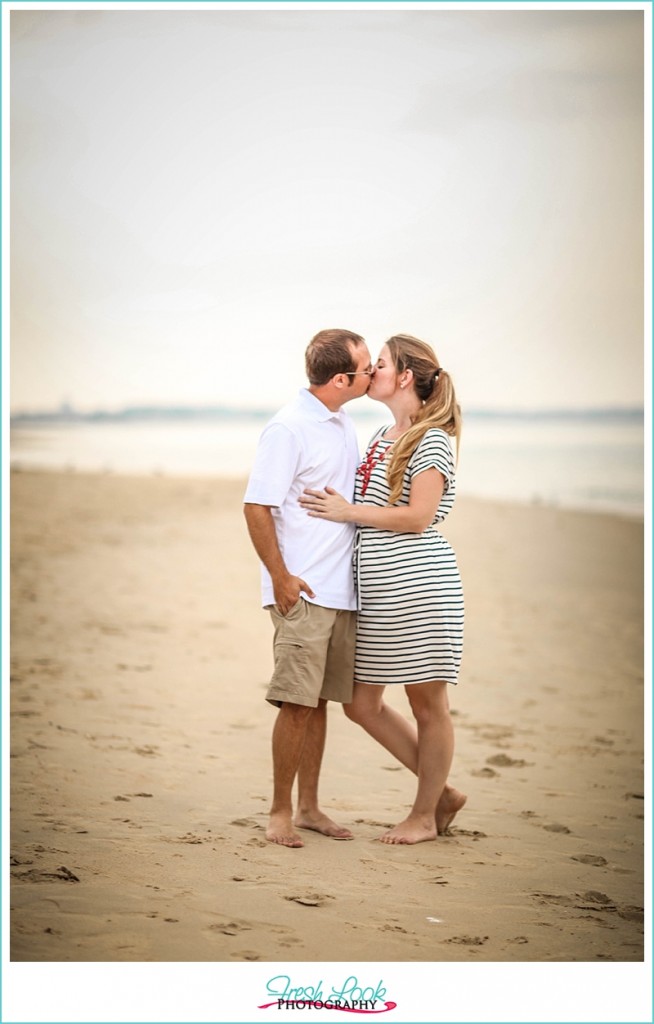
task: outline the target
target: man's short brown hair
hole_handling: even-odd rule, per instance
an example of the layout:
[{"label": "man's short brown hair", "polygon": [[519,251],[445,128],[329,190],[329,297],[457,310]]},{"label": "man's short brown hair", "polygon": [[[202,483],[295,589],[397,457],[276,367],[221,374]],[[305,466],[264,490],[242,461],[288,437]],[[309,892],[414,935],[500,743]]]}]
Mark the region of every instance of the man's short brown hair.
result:
[{"label": "man's short brown hair", "polygon": [[339,373],[355,373],[357,366],[353,354],[353,349],[364,343],[364,338],[350,331],[339,329],[327,329],[316,334],[307,347],[305,355],[306,374],[311,385],[319,386],[325,384],[334,376]]}]

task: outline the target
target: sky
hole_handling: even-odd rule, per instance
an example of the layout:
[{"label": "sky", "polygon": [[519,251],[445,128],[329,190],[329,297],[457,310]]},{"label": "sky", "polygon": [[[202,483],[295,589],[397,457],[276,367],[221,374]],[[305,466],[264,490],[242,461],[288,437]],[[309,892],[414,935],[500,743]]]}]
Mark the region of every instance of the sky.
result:
[{"label": "sky", "polygon": [[303,352],[317,330],[340,326],[364,335],[374,358],[389,335],[406,331],[429,342],[453,377],[462,408],[526,410],[636,405],[643,402],[643,12],[623,9],[470,10],[463,6],[239,10],[167,8],[87,10],[12,10],[11,14],[11,409],[17,412],[71,404],[80,410],[166,404],[276,407],[304,384]]}]

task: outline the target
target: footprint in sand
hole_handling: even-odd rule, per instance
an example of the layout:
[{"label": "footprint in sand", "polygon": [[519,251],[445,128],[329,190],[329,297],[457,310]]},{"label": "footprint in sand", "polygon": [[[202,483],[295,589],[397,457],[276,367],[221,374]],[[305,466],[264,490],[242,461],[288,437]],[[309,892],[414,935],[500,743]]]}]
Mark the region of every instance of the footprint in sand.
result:
[{"label": "footprint in sand", "polygon": [[476,936],[457,936],[444,940],[448,943],[457,944],[468,946],[481,946],[490,938],[487,936],[482,937]]},{"label": "footprint in sand", "polygon": [[566,834],[571,834],[571,830],[567,826],[557,823],[553,823],[543,826],[544,830],[555,833]]},{"label": "footprint in sand", "polygon": [[37,882],[48,882],[54,880],[68,882],[79,882],[80,878],[63,865],[53,872],[43,871],[36,869],[30,869],[25,872],[11,872],[11,876],[22,881]]},{"label": "footprint in sand", "polygon": [[614,912],[618,909],[612,899],[604,893],[594,890],[589,890],[582,894],[576,893],[571,895],[536,892],[531,894],[540,904],[571,908],[599,913],[606,912]]},{"label": "footprint in sand", "polygon": [[533,892],[531,895],[541,904],[551,904],[559,906],[572,906],[574,901],[571,897],[564,895],[544,893],[545,892]]},{"label": "footprint in sand", "polygon": [[616,910],[616,906],[613,900],[607,895],[599,891],[591,890],[577,896],[583,903],[574,905],[579,909],[605,910],[610,911]]},{"label": "footprint in sand", "polygon": [[485,740],[492,742],[501,743],[506,740],[514,738],[514,731],[512,728],[499,726],[495,727],[491,726],[485,726],[480,734],[480,737]]},{"label": "footprint in sand", "polygon": [[283,897],[288,901],[296,902],[304,906],[317,907],[323,906],[327,900],[332,900],[336,898],[328,894],[312,893],[306,893],[308,894],[287,896]]},{"label": "footprint in sand", "polygon": [[262,959],[263,954],[248,950],[240,951],[231,953],[230,957],[235,959],[249,961],[257,961]]},{"label": "footprint in sand", "polygon": [[626,920],[641,923],[644,921],[644,908],[637,906],[624,906],[617,909],[618,916]]},{"label": "footprint in sand", "polygon": [[486,763],[492,765],[499,767],[522,767],[533,766],[533,764],[522,759],[514,759],[505,754],[498,754],[488,758]]},{"label": "footprint in sand", "polygon": [[236,936],[241,932],[251,930],[251,926],[244,922],[227,921],[214,924],[208,926],[207,930],[211,932],[218,932],[225,935],[232,936]]},{"label": "footprint in sand", "polygon": [[393,823],[386,822],[382,822],[377,820],[367,819],[356,819],[355,822],[357,824],[364,824],[372,826],[376,828],[384,828],[388,829],[393,827]]},{"label": "footprint in sand", "polygon": [[594,866],[606,866],[608,862],[603,856],[588,854],[574,855],[570,858],[583,864],[586,864]]}]

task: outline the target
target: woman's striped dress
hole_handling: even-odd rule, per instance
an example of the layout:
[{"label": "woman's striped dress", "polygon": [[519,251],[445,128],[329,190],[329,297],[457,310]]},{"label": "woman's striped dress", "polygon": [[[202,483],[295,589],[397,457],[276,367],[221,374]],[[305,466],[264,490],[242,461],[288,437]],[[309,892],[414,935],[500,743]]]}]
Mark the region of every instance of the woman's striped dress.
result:
[{"label": "woman's striped dress", "polygon": [[[423,533],[400,533],[363,526],[358,528],[354,559],[359,601],[355,677],[356,681],[371,684],[408,684],[439,680],[456,684],[461,660],[464,616],[463,592],[455,555],[447,540],[437,531],[435,524],[443,521],[453,505],[455,494],[454,460],[449,436],[441,429],[429,429],[416,449],[406,469],[402,495],[396,505],[408,505],[411,480],[433,466],[445,477],[444,492],[433,522]],[[372,439],[357,474],[355,502],[387,507],[390,490],[386,474],[386,455],[392,443],[383,436],[388,427],[383,427]]]}]

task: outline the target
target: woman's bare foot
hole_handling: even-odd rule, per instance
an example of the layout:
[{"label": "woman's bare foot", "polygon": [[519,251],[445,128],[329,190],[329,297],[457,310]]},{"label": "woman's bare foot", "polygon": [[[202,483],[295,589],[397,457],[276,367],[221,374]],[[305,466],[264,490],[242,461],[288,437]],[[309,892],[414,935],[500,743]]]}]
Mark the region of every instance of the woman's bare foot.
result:
[{"label": "woman's bare foot", "polygon": [[413,844],[425,841],[434,840],[438,837],[434,819],[425,816],[417,817],[408,816],[408,818],[381,836],[380,841],[386,844]]},{"label": "woman's bare foot", "polygon": [[437,806],[435,818],[438,835],[446,833],[453,821],[456,815],[463,807],[467,800],[467,796],[461,792],[450,786],[446,786],[442,793]]},{"label": "woman's bare foot", "polygon": [[268,827],[265,834],[268,841],[280,845],[293,848],[303,847],[304,845],[299,835],[294,831],[290,813],[278,812],[280,813],[271,813]]},{"label": "woman's bare foot", "polygon": [[306,812],[302,814],[298,813],[295,820],[295,827],[316,831],[325,836],[339,840],[347,840],[355,838],[349,829],[338,826],[335,822],[322,812],[318,811],[317,813],[312,813]]}]

